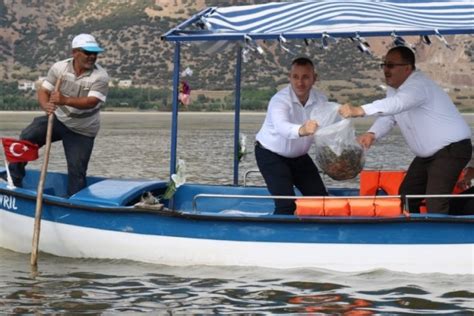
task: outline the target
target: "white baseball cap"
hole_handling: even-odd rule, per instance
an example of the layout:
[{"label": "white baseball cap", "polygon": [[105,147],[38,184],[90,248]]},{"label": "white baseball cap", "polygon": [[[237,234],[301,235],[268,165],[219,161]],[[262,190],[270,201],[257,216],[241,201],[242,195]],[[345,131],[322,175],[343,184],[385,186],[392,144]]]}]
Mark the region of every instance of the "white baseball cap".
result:
[{"label": "white baseball cap", "polygon": [[93,36],[89,34],[80,34],[76,36],[75,36],[72,42],[72,47],[73,49],[78,48],[80,48],[86,51],[91,52],[99,53],[104,51],[104,49],[100,47]]}]

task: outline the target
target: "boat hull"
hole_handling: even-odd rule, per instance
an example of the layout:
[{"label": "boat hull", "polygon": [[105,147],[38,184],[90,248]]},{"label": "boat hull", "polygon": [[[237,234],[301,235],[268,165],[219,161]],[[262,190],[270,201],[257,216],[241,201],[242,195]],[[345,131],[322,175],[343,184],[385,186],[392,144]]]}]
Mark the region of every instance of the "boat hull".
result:
[{"label": "boat hull", "polygon": [[[44,252],[59,256],[78,258],[122,259],[177,266],[195,265],[256,266],[272,268],[313,268],[343,271],[364,271],[378,269],[422,273],[474,274],[474,260],[473,223],[454,219],[434,218],[430,220],[422,218],[407,220],[402,218],[386,219],[295,218],[291,216],[273,217],[269,215],[235,216],[216,214],[141,210],[128,207],[109,207],[74,204],[70,205],[47,197],[44,204],[39,249]],[[0,247],[28,254],[31,250],[35,202],[32,196],[12,192],[3,196],[4,203],[0,209]]]},{"label": "boat hull", "polygon": [[[272,268],[316,268],[343,271],[364,271],[383,268],[395,271],[402,271],[416,273],[427,273],[440,272],[450,274],[473,274],[474,246],[470,244],[363,244],[268,242],[200,239],[196,238],[151,235],[114,231],[43,221],[41,228],[40,250],[54,255],[77,258],[122,259],[177,266],[199,265],[244,266],[256,266]],[[1,230],[0,235],[0,246],[17,252],[30,253],[34,218],[1,210],[0,215]]]},{"label": "boat hull", "polygon": [[[88,178],[88,187],[68,198],[62,197],[66,174],[48,172],[43,199],[39,250],[53,255],[76,258],[122,259],[177,266],[193,265],[254,266],[273,268],[313,268],[343,271],[364,271],[378,269],[422,273],[474,274],[474,216],[418,215],[391,217],[333,217],[272,215],[273,202],[266,188],[237,186],[186,184],[179,188],[173,199],[173,207],[165,203],[165,208],[136,208],[137,203],[145,191],[159,197],[167,188],[164,181]],[[0,247],[28,254],[31,250],[36,204],[36,186],[39,173],[28,171],[23,188],[9,188],[0,181]],[[351,189],[335,189],[329,193],[335,195],[355,194]]]}]

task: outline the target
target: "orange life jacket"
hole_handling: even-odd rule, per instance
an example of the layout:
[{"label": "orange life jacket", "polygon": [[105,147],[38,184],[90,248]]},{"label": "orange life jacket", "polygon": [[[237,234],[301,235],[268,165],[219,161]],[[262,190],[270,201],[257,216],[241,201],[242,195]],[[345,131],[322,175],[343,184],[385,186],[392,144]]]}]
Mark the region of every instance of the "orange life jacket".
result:
[{"label": "orange life jacket", "polygon": [[[363,170],[360,174],[360,196],[369,195],[376,195],[377,190],[380,189],[384,190],[388,195],[399,195],[399,188],[407,172],[403,170],[392,170],[388,171],[384,170]],[[420,207],[420,213],[427,213],[427,209],[423,201]],[[458,194],[462,192],[462,188],[455,186],[452,193],[454,194]],[[458,181],[464,178],[466,170],[462,170],[464,171],[459,175]]]},{"label": "orange life jacket", "polygon": [[369,196],[376,195],[378,189],[381,189],[385,191],[387,195],[399,195],[399,188],[407,172],[403,170],[383,170],[385,171],[377,170],[362,170],[360,174],[360,195],[362,196],[371,195]]}]

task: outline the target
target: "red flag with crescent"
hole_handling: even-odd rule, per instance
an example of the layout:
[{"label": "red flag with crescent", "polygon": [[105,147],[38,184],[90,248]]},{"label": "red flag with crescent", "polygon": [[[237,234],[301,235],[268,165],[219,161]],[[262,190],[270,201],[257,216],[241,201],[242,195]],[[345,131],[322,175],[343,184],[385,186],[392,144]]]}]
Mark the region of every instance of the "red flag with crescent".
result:
[{"label": "red flag with crescent", "polygon": [[28,141],[24,140],[19,140],[11,138],[2,138],[2,142],[6,158],[9,163],[25,162],[34,160],[38,159],[38,154],[39,146]]}]

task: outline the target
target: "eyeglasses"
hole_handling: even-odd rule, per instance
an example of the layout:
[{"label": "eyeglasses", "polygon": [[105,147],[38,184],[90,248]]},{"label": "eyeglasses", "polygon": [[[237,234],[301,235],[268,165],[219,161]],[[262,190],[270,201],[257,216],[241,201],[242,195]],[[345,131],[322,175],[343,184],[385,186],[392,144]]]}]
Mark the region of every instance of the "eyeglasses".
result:
[{"label": "eyeglasses", "polygon": [[99,53],[95,52],[87,51],[83,49],[79,49],[77,50],[88,56],[92,55],[96,55]]},{"label": "eyeglasses", "polygon": [[396,66],[401,66],[410,65],[406,63],[381,63],[380,65],[380,69],[381,68],[387,67],[388,69],[392,69]]}]

